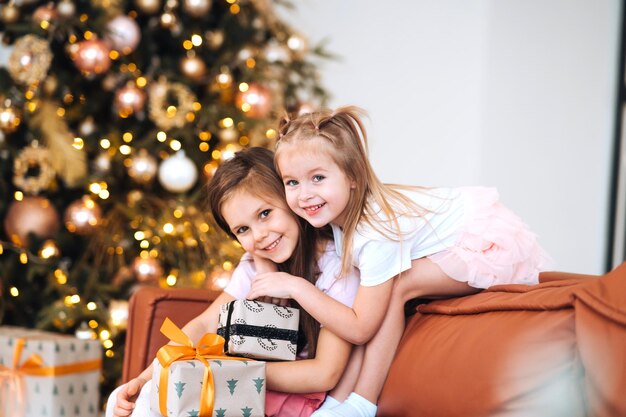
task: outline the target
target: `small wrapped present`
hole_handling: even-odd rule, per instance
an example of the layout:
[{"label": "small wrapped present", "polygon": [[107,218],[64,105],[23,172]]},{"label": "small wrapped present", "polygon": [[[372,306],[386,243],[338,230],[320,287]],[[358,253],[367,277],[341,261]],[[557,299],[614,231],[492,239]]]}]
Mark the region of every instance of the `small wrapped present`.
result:
[{"label": "small wrapped present", "polygon": [[264,417],[266,388],[265,373],[265,362],[223,356],[224,340],[221,336],[209,333],[204,335],[196,347],[186,335],[170,320],[166,319],[161,330],[169,339],[181,345],[165,345],[158,352],[153,364],[152,388],[150,402],[152,411],[168,417]]},{"label": "small wrapped present", "polygon": [[267,303],[247,300],[235,300],[221,306],[217,333],[225,338],[225,352],[230,355],[267,360],[295,360],[297,347],[299,316],[299,310],[295,308],[285,307]]},{"label": "small wrapped present", "polygon": [[64,416],[97,417],[99,413],[99,384],[101,365],[101,343],[96,340],[81,340],[72,336],[15,327],[3,326],[0,330],[0,416],[13,417],[59,417]]}]

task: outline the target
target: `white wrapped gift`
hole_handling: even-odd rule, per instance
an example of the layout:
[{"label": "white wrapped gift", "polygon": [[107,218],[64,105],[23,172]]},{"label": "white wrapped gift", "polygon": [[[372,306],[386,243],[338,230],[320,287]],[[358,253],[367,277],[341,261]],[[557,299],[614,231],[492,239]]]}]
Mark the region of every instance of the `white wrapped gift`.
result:
[{"label": "white wrapped gift", "polygon": [[221,306],[217,333],[225,338],[225,352],[230,355],[267,360],[295,360],[298,336],[299,309],[287,307],[262,302],[246,300],[235,300]]},{"label": "white wrapped gift", "polygon": [[99,415],[99,385],[102,349],[99,340],[80,340],[73,336],[16,327],[2,326],[0,330],[0,416],[45,417],[75,416],[86,417]]}]

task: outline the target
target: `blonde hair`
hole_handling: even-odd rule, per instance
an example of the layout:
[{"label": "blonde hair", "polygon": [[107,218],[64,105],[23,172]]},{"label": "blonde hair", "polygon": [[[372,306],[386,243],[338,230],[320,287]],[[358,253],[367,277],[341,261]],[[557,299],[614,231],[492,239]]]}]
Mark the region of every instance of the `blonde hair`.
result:
[{"label": "blonde hair", "polygon": [[[283,145],[317,140],[321,140],[331,146],[333,152],[325,152],[353,183],[354,188],[346,208],[346,219],[343,225],[342,276],[351,270],[353,238],[359,223],[364,221],[388,238],[402,242],[402,236],[397,218],[402,215],[411,215],[422,216],[426,210],[398,191],[400,189],[423,189],[419,187],[409,187],[383,184],[376,175],[369,161],[367,136],[362,119],[367,113],[362,109],[352,105],[331,110],[321,110],[291,119],[286,115],[279,123],[279,135],[276,148],[276,160],[279,158]],[[400,207],[405,207],[407,211],[399,212]]]}]

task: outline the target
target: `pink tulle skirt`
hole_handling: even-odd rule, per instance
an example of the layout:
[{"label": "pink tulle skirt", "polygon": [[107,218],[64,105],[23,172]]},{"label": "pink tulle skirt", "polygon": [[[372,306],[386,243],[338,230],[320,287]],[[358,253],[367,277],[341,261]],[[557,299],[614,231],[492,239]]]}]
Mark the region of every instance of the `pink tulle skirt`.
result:
[{"label": "pink tulle skirt", "polygon": [[292,394],[268,390],[266,393],[266,408],[265,413],[266,417],[308,417],[316,410],[320,407],[326,396],[325,392],[302,394]]},{"label": "pink tulle skirt", "polygon": [[550,269],[551,259],[539,245],[535,234],[531,232],[518,216],[500,203],[497,191],[492,188],[475,187],[462,190],[466,200],[466,223],[460,233],[455,245],[447,250],[428,256],[430,260],[436,263],[447,275],[456,280],[466,282],[471,286],[477,288],[485,288],[502,284],[537,284],[539,272]]}]

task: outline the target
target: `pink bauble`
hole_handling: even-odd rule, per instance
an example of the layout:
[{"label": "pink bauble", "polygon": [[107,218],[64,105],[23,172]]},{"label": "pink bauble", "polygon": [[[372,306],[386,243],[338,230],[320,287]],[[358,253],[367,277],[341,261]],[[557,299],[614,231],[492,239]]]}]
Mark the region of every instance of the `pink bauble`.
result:
[{"label": "pink bauble", "polygon": [[87,197],[75,201],[67,207],[64,218],[66,227],[70,232],[82,235],[89,235],[102,223],[102,215],[100,207],[92,200]]},{"label": "pink bauble", "polygon": [[109,57],[110,49],[106,42],[96,39],[80,41],[76,46],[76,49],[72,56],[73,61],[78,69],[87,74],[100,74],[107,71],[111,65],[111,58]]},{"label": "pink bauble", "polygon": [[119,112],[129,115],[141,110],[144,106],[146,98],[145,92],[134,84],[128,84],[115,92],[115,105]]},{"label": "pink bauble", "polygon": [[236,104],[246,115],[248,117],[256,119],[260,119],[268,116],[271,110],[271,93],[267,88],[261,85],[253,83],[250,83],[247,90],[243,92],[239,91],[236,96]]},{"label": "pink bauble", "polygon": [[57,16],[57,12],[54,7],[54,3],[49,3],[49,4],[38,7],[33,13],[32,17],[35,22],[40,23],[43,21],[52,22]]},{"label": "pink bauble", "polygon": [[59,215],[51,202],[47,199],[42,197],[26,196],[20,201],[15,201],[10,205],[4,220],[4,226],[7,236],[16,244],[20,246],[28,246],[28,234],[32,233],[40,238],[48,238],[52,237],[58,232],[60,223]]},{"label": "pink bauble", "polygon": [[130,54],[138,45],[141,38],[141,31],[136,21],[131,17],[124,15],[118,15],[106,24],[107,31],[106,38],[110,41],[113,48],[114,49],[124,54]]},{"label": "pink bauble", "polygon": [[164,272],[163,268],[158,260],[154,258],[145,258],[137,257],[133,262],[131,268],[134,274],[138,281],[143,282],[155,282],[159,279],[163,277]]}]

